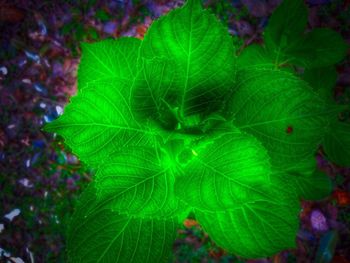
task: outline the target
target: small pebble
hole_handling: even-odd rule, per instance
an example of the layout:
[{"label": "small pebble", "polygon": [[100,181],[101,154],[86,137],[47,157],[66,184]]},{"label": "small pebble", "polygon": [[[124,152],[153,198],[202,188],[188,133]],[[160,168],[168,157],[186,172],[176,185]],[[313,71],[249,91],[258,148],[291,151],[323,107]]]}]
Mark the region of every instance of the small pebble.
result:
[{"label": "small pebble", "polygon": [[0,66],[0,71],[3,75],[7,75],[8,71],[6,67],[2,66],[1,68]]},{"label": "small pebble", "polygon": [[29,188],[33,187],[33,185],[27,178],[23,178],[18,181],[22,186]]},{"label": "small pebble", "polygon": [[37,62],[41,60],[40,59],[39,55],[36,54],[28,51],[25,51],[25,55],[28,56],[26,57],[33,61]]},{"label": "small pebble", "polygon": [[45,87],[38,83],[35,83],[34,86],[35,90],[44,95],[47,95],[48,93]]},{"label": "small pebble", "polygon": [[62,115],[63,111],[63,108],[61,106],[57,105],[56,104],[55,110],[56,108],[57,115]]},{"label": "small pebble", "polygon": [[14,258],[15,257],[10,257],[11,262],[18,263],[25,263],[22,259],[18,257]]},{"label": "small pebble", "polygon": [[310,220],[313,228],[318,231],[324,231],[328,230],[327,220],[326,219],[322,212],[319,210],[313,210],[311,214],[311,216]]},{"label": "small pebble", "polygon": [[10,221],[11,221],[21,213],[20,209],[17,208],[13,210],[9,213],[4,216],[4,217]]},{"label": "small pebble", "polygon": [[26,84],[32,84],[31,80],[29,79],[22,79],[22,82]]}]

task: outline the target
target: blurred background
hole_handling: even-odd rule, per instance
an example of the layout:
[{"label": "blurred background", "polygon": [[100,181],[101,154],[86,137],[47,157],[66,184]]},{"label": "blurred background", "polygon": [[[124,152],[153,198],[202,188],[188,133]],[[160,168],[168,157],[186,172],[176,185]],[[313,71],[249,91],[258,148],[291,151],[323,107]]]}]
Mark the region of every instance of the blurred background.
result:
[{"label": "blurred background", "polygon": [[[88,0],[65,1],[53,0],[0,0],[0,262],[32,263],[51,262],[65,262],[65,231],[78,196],[90,180],[93,172],[77,159],[63,143],[62,139],[40,131],[43,124],[50,122],[61,114],[70,97],[76,93],[76,71],[80,56],[80,43],[124,36],[131,36],[142,38],[151,22],[161,15],[182,4],[182,0],[171,1],[161,0],[112,0],[108,1]],[[244,260],[229,254],[215,245],[202,230],[195,220],[189,218],[178,231],[178,237],[174,244],[174,257],[170,262],[241,262],[262,263],[317,262],[350,263],[350,168],[339,167],[326,160],[321,150],[317,156],[319,168],[330,176],[335,189],[330,197],[318,202],[303,202],[300,218],[300,230],[297,237],[298,249],[285,251],[271,258],[258,260]],[[227,25],[236,42],[241,48],[253,42],[262,43],[261,34],[272,12],[281,0],[208,0],[202,2]],[[309,10],[309,28],[328,27],[340,32],[350,45],[350,0],[306,0]],[[350,62],[349,57],[337,66],[338,78],[334,96],[350,103]]]}]

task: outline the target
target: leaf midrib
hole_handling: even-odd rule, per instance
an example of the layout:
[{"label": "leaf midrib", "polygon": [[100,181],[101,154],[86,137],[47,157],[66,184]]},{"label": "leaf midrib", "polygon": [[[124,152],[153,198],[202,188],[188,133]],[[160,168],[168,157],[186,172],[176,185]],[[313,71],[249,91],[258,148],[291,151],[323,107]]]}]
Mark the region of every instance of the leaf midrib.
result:
[{"label": "leaf midrib", "polygon": [[186,71],[185,82],[183,91],[181,99],[180,114],[181,117],[184,118],[184,107],[185,97],[188,87],[189,74],[190,70],[191,57],[192,51],[191,53],[192,45],[192,30],[193,22],[192,9],[190,9],[190,19],[189,32],[188,36],[189,42],[187,54],[187,60]]}]

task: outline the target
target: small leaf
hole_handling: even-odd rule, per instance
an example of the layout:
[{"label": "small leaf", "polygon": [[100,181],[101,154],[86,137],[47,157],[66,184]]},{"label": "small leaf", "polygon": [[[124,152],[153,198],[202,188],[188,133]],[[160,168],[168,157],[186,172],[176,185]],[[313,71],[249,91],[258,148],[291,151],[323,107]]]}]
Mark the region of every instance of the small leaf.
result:
[{"label": "small leaf", "polygon": [[324,198],[330,195],[332,190],[332,184],[330,178],[324,173],[316,169],[314,172],[308,175],[295,174],[291,175],[295,183],[295,186],[298,196],[305,200],[319,200]]},{"label": "small leaf", "polygon": [[294,74],[294,70],[290,67],[286,67],[283,62],[277,60],[280,59],[273,53],[268,51],[263,46],[256,44],[252,44],[245,48],[242,53],[238,56],[237,63],[237,68],[241,70],[246,70],[259,68],[264,69],[275,69],[279,68],[281,70],[288,71]]},{"label": "small leaf", "polygon": [[72,263],[97,263],[102,262],[106,263],[123,262],[147,262],[151,263],[156,262],[166,262],[170,255],[172,245],[176,236],[176,228],[178,224],[175,219],[156,219],[136,217],[132,217],[114,212],[104,206],[100,206],[96,198],[94,185],[90,184],[80,197],[79,202],[69,227],[67,243],[68,261]]},{"label": "small leaf", "polygon": [[292,44],[286,49],[285,54],[290,57],[290,63],[303,67],[308,68],[325,67],[333,65],[341,61],[346,55],[347,51],[349,47],[340,34],[330,29],[324,28],[313,29],[310,33],[307,33],[304,37],[299,39]]},{"label": "small leaf", "polygon": [[264,32],[264,38],[265,44],[268,48],[270,50],[277,53],[284,50],[290,43],[301,36],[305,29],[307,24],[307,8],[303,0],[283,0],[282,2],[276,9],[271,16]]},{"label": "small leaf", "polygon": [[331,124],[329,131],[326,136],[323,144],[324,150],[328,158],[332,161],[339,165],[349,167],[350,165],[350,124],[345,122],[333,121]]},{"label": "small leaf", "polygon": [[241,70],[243,69],[256,68],[258,67],[261,68],[275,69],[275,64],[273,63],[271,58],[269,54],[261,45],[256,44],[252,44],[248,46],[247,46],[238,57],[237,63],[237,67]]}]

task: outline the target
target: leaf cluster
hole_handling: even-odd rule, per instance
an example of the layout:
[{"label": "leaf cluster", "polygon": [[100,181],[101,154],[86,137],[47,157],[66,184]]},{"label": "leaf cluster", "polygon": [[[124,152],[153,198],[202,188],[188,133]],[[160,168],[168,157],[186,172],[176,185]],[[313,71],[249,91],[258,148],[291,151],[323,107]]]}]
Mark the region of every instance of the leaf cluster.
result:
[{"label": "leaf cluster", "polygon": [[302,0],[285,0],[273,14],[264,33],[264,45],[247,46],[239,56],[227,29],[209,11],[202,8],[199,0],[188,0],[184,6],[174,10],[152,23],[144,39],[126,38],[102,41],[82,46],[83,53],[78,72],[78,92],[66,107],[62,116],[45,126],[46,131],[58,133],[81,160],[97,170],[93,181],[81,197],[70,225],[67,249],[70,262],[167,262],[178,225],[192,212],[204,229],[217,244],[226,250],[246,258],[268,257],[282,250],[294,247],[300,209],[300,199],[316,200],[326,197],[331,190],[330,178],[316,170],[315,153],[322,143],[329,158],[342,165],[350,165],[350,125],[337,120],[337,115],[344,107],[338,105],[332,100],[331,91],[336,78],[335,64],[345,57],[347,46],[337,32],[327,29],[317,29],[305,33],[307,9]]}]

